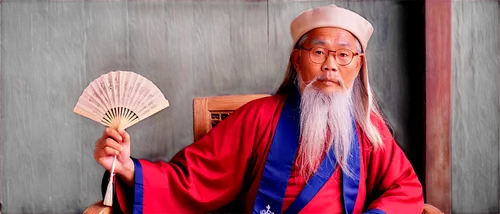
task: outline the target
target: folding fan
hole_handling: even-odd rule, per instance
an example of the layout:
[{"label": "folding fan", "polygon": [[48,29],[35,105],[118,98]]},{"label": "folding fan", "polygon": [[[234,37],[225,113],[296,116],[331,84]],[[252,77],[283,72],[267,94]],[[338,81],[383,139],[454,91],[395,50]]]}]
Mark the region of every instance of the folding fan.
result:
[{"label": "folding fan", "polygon": [[[74,112],[98,122],[104,125],[119,130],[123,130],[161,110],[170,105],[161,92],[152,82],[136,73],[125,71],[114,71],[103,75],[92,82],[83,92],[74,108]],[[111,173],[103,205],[112,206],[113,179],[115,166],[116,156],[114,156]]]}]

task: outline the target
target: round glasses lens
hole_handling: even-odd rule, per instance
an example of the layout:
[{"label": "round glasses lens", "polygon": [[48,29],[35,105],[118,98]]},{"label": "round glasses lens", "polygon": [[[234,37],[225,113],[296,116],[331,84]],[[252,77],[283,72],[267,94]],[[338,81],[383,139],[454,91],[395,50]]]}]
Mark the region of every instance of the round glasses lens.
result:
[{"label": "round glasses lens", "polygon": [[353,57],[353,53],[349,50],[345,49],[340,49],[336,51],[336,61],[341,65],[346,65],[350,63]]},{"label": "round glasses lens", "polygon": [[323,63],[326,59],[328,52],[326,49],[322,48],[314,48],[310,50],[309,54],[311,61],[313,61],[315,63]]}]

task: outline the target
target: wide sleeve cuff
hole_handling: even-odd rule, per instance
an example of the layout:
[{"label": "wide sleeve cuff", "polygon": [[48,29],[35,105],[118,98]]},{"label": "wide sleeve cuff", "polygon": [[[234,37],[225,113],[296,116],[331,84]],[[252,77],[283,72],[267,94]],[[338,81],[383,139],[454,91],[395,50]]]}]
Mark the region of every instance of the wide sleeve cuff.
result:
[{"label": "wide sleeve cuff", "polygon": [[143,177],[142,168],[140,163],[136,158],[131,158],[134,163],[134,187],[128,187],[124,182],[117,178],[116,193],[117,197],[116,198],[118,202],[121,211],[125,213],[142,214],[143,210]]},{"label": "wide sleeve cuff", "polygon": [[143,173],[142,166],[139,160],[132,158],[132,159],[134,163],[134,186],[133,191],[134,195],[133,204],[132,210],[133,214],[142,214],[143,212],[144,187],[143,182]]}]

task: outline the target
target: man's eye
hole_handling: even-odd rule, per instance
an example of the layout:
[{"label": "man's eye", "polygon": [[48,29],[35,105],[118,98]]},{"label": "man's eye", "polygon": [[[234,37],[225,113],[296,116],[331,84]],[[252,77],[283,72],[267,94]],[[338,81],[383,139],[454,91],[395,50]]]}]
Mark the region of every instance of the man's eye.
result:
[{"label": "man's eye", "polygon": [[314,52],[316,53],[314,54],[318,55],[322,55],[325,53],[322,51],[318,50]]}]

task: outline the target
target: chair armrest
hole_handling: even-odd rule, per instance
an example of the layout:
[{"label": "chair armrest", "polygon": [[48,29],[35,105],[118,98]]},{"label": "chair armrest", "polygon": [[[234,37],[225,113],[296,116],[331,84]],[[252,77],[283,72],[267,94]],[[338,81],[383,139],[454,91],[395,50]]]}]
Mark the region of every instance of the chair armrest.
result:
[{"label": "chair armrest", "polygon": [[103,205],[103,201],[102,200],[93,204],[86,209],[83,213],[86,214],[111,214],[112,212],[112,211],[111,207],[110,207]]},{"label": "chair armrest", "polygon": [[429,204],[425,204],[424,207],[423,214],[444,214],[444,213],[435,207]]}]

